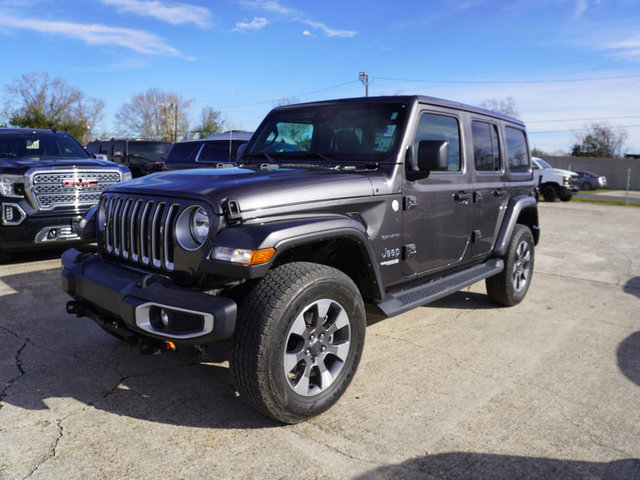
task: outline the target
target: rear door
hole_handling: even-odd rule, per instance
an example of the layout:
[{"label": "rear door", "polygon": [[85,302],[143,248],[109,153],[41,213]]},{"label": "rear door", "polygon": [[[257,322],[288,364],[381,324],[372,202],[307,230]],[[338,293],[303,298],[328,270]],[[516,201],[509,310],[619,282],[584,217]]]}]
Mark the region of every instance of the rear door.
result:
[{"label": "rear door", "polygon": [[500,142],[499,127],[498,123],[489,119],[471,117],[471,140],[473,163],[472,175],[474,186],[473,203],[472,252],[473,256],[479,256],[489,253],[493,246],[500,225],[504,207],[508,199],[505,182],[505,167]]}]

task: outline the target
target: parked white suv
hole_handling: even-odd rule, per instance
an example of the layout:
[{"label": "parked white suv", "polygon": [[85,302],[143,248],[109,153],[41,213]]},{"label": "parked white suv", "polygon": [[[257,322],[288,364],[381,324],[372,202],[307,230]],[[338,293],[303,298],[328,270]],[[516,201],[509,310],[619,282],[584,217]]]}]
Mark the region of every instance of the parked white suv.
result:
[{"label": "parked white suv", "polygon": [[562,201],[570,201],[573,195],[577,194],[579,190],[578,183],[578,174],[572,171],[555,168],[541,158],[532,157],[532,163],[534,180],[539,187],[542,195],[545,201],[552,202],[558,198]]}]

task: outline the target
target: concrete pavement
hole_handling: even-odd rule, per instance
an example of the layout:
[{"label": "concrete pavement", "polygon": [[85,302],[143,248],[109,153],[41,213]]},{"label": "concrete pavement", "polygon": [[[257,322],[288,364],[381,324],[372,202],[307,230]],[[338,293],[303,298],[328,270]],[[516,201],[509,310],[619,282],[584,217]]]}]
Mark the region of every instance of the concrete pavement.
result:
[{"label": "concrete pavement", "polygon": [[542,233],[531,290],[522,305],[498,309],[487,300],[482,282],[429,306],[369,326],[363,360],[355,379],[339,403],[321,417],[293,426],[281,426],[251,411],[235,394],[226,362],[227,344],[205,360],[177,353],[144,358],[88,321],[65,314],[66,297],[60,290],[58,257],[23,256],[0,270],[0,479],[145,479],[264,478],[457,479],[640,479],[640,209],[569,202],[540,203]]}]

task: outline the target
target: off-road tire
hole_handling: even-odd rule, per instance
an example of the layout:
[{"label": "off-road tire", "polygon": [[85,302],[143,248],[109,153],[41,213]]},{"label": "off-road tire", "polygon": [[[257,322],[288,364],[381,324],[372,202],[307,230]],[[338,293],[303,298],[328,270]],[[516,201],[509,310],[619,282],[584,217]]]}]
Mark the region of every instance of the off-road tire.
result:
[{"label": "off-road tire", "polygon": [[530,285],[534,266],[534,242],[532,234],[529,228],[520,224],[516,224],[511,236],[504,259],[505,265],[504,270],[499,274],[485,280],[488,297],[495,303],[503,306],[512,306],[518,304],[525,296]]},{"label": "off-road tire", "polygon": [[572,195],[568,194],[570,195],[562,195],[560,196],[560,200],[563,202],[567,202],[571,200],[572,199]]},{"label": "off-road tire", "polygon": [[[304,262],[293,262],[273,269],[248,292],[239,307],[238,320],[232,342],[231,368],[234,381],[241,398],[258,411],[283,423],[295,423],[320,414],[335,404],[351,382],[361,358],[365,338],[366,318],[364,304],[358,289],[351,279],[339,270],[322,265]],[[327,381],[319,373],[328,371],[326,364],[334,367],[335,377]],[[303,389],[301,384],[293,385],[301,379],[308,382],[309,390]],[[333,333],[328,326],[332,321],[341,328]],[[285,371],[285,365],[293,367],[296,377]],[[323,332],[324,341],[320,344],[319,334]],[[293,364],[289,361],[299,358],[300,362]],[[321,310],[325,312],[319,324],[317,317],[322,316]],[[330,355],[340,348],[335,358]],[[296,391],[297,386],[301,388],[302,395]],[[308,319],[312,322],[311,326],[304,322]],[[336,362],[342,355],[344,362]],[[339,315],[339,321],[331,318]]]},{"label": "off-road tire", "polygon": [[558,197],[558,193],[557,189],[554,185],[548,184],[546,185],[545,185],[541,188],[541,192],[546,202],[555,202]]},{"label": "off-road tire", "polygon": [[11,258],[11,254],[1,248],[0,249],[0,264],[3,264],[8,262]]}]

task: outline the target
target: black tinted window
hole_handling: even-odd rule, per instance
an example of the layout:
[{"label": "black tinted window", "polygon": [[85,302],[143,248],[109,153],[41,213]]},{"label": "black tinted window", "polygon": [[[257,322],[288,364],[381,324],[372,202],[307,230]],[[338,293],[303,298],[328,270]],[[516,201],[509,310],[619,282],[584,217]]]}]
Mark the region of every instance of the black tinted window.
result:
[{"label": "black tinted window", "polygon": [[419,141],[430,140],[444,141],[448,143],[448,152],[449,156],[448,167],[448,171],[459,171],[461,167],[460,138],[458,120],[454,117],[444,115],[429,113],[422,113],[417,130],[414,145],[414,152],[418,152]]},{"label": "black tinted window", "polygon": [[176,143],[169,152],[167,159],[167,164],[172,163],[195,162],[195,157],[203,143],[200,142],[186,142],[184,143]]},{"label": "black tinted window", "polygon": [[510,127],[506,127],[506,132],[507,150],[510,172],[519,173],[529,172],[529,159],[526,138],[524,131]]},{"label": "black tinted window", "polygon": [[472,121],[472,130],[474,158],[475,166],[477,171],[498,171],[501,169],[497,127],[494,125],[486,122]]},{"label": "black tinted window", "polygon": [[236,153],[239,146],[247,142],[241,141],[224,141],[205,142],[203,149],[198,158],[198,162],[217,163],[227,163],[236,161]]}]

